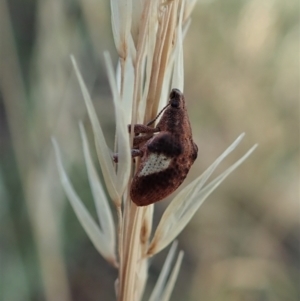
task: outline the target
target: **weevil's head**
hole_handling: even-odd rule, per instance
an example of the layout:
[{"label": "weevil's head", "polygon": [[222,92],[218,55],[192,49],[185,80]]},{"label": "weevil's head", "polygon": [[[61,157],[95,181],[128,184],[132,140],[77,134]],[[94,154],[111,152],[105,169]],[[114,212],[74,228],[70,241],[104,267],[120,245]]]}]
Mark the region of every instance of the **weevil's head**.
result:
[{"label": "weevil's head", "polygon": [[[172,89],[169,96],[169,100],[168,104],[164,107],[154,119],[147,123],[148,126],[152,124],[157,120],[160,115],[164,114],[162,118],[167,119],[174,119],[181,120],[184,115],[186,110],[185,107],[185,101],[183,93],[178,89],[174,88],[175,89]],[[160,122],[160,126],[162,122]]]},{"label": "weevil's head", "polygon": [[178,89],[175,88],[171,90],[169,97],[169,104],[172,108],[179,109],[183,109],[185,105],[184,98],[184,96],[182,92]]}]

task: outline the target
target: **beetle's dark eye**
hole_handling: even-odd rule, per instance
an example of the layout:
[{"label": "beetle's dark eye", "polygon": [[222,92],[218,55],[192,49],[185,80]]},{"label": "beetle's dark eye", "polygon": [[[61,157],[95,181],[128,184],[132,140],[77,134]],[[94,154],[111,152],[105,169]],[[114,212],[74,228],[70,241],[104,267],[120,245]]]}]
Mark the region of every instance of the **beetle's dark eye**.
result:
[{"label": "beetle's dark eye", "polygon": [[180,104],[180,100],[177,98],[171,98],[170,101],[170,105],[174,108],[178,108]]}]

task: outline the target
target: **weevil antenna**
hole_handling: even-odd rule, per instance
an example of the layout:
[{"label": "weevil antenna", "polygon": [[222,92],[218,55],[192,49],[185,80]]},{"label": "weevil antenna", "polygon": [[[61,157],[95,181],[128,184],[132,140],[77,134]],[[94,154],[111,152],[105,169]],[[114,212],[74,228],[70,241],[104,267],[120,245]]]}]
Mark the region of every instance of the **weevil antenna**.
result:
[{"label": "weevil antenna", "polygon": [[155,122],[158,118],[170,104],[168,103],[159,113],[154,119],[147,123],[147,126],[149,126]]}]

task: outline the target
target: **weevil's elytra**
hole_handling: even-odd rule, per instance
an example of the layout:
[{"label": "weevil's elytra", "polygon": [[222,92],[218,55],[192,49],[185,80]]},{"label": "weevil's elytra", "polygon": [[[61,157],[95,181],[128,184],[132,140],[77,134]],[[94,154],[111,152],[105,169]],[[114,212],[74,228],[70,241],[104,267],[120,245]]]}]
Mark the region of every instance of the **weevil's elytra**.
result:
[{"label": "weevil's elytra", "polygon": [[178,89],[174,89],[170,92],[168,105],[164,110],[162,117],[155,128],[144,125],[135,125],[134,128],[135,137],[133,143],[135,149],[132,152],[134,156],[141,156],[140,164],[131,184],[130,195],[133,202],[139,206],[145,206],[161,200],[169,195],[176,190],[186,177],[191,166],[197,157],[198,149],[197,145],[193,141],[191,128],[186,108],[184,96]]}]

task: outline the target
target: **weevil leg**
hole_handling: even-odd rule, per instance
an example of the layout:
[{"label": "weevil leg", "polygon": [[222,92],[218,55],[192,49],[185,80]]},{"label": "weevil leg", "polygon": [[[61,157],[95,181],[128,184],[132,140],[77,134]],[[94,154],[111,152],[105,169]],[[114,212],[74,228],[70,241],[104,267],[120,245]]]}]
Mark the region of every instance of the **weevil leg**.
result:
[{"label": "weevil leg", "polygon": [[132,158],[140,156],[138,157],[140,157],[144,154],[143,153],[141,150],[137,149],[132,149],[131,152]]},{"label": "weevil leg", "polygon": [[[161,131],[157,128],[154,128],[146,125],[140,124],[135,124],[133,130],[134,133],[137,134],[146,133],[144,134],[152,133],[152,134]],[[132,124],[128,125],[128,130],[130,134],[131,131],[131,125]]]},{"label": "weevil leg", "polygon": [[153,133],[149,133],[149,134],[142,135],[140,136],[134,137],[133,142],[133,148],[139,148],[141,144],[145,143],[147,141],[151,138],[153,137]]},{"label": "weevil leg", "polygon": [[[143,154],[143,152],[141,150],[137,149],[133,149],[132,148],[131,153],[132,158],[140,156],[140,158]],[[118,154],[114,154],[113,157],[113,161],[116,163],[118,163]]]},{"label": "weevil leg", "polygon": [[198,155],[198,147],[193,141],[193,152],[192,156],[193,160],[197,160],[196,159]]},{"label": "weevil leg", "polygon": [[116,153],[117,154],[113,154],[112,158],[115,163],[118,163],[118,154]]}]

